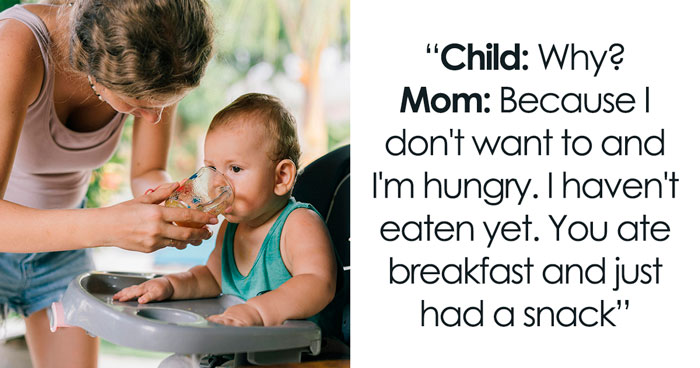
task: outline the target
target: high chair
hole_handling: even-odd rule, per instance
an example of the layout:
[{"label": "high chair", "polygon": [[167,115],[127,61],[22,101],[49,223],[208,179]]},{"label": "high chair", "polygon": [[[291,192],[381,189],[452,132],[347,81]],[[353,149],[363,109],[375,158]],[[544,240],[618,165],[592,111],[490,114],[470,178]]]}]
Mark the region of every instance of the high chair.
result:
[{"label": "high chair", "polygon": [[[316,356],[323,352],[324,338],[317,324],[304,320],[287,320],[281,326],[267,327],[231,327],[208,322],[205,317],[222,312],[228,307],[245,301],[231,295],[221,295],[215,298],[156,302],[140,305],[136,302],[117,302],[112,300],[112,295],[123,288],[143,282],[159,275],[94,271],[79,276],[71,282],[60,303],[54,303],[49,312],[52,330],[66,326],[79,326],[94,336],[98,336],[116,344],[139,349],[177,353],[161,363],[161,367],[234,367],[249,363],[260,365],[301,362],[303,356]],[[349,281],[350,145],[334,150],[308,165],[298,176],[293,195],[298,201],[309,202],[317,209],[326,222],[334,245],[339,256],[336,296],[324,312],[332,313],[337,323],[329,329],[334,338],[349,346],[350,333],[349,324]]]}]

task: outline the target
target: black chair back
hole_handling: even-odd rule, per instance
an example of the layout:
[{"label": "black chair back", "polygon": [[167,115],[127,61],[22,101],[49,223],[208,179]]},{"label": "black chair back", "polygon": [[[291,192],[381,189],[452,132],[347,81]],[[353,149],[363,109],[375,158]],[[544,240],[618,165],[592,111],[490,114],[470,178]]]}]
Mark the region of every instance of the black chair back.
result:
[{"label": "black chair back", "polygon": [[330,235],[341,262],[338,266],[338,271],[336,295],[332,304],[336,308],[342,311],[342,324],[340,328],[344,342],[349,344],[349,323],[350,281],[349,273],[350,259],[350,146],[346,145],[326,154],[308,165],[299,174],[292,194],[298,201],[310,203],[316,208],[324,219],[329,230]]}]

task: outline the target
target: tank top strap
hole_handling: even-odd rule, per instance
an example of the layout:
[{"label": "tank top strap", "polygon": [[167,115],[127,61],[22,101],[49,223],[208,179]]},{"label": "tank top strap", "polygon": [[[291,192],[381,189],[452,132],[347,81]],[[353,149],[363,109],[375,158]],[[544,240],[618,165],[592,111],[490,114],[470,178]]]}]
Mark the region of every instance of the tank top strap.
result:
[{"label": "tank top strap", "polygon": [[36,39],[42,55],[44,67],[44,77],[39,95],[33,105],[38,104],[51,94],[46,91],[52,91],[53,73],[53,65],[51,57],[50,48],[51,43],[48,29],[42,19],[33,13],[26,9],[21,5],[16,5],[0,13],[0,20],[11,19],[18,21],[26,25],[32,32]]},{"label": "tank top strap", "polygon": [[301,208],[311,209],[318,214],[318,212],[311,204],[302,202],[297,202],[294,197],[290,197],[287,204],[274,223],[271,228],[268,234],[268,238],[279,239],[281,235],[282,230],[287,219],[290,214],[296,209]]},{"label": "tank top strap", "polygon": [[302,202],[297,202],[294,197],[290,197],[286,205],[270,229],[261,246],[261,252],[279,258],[281,262],[281,255],[280,242],[284,226],[289,215],[295,210],[301,208],[311,209],[318,213],[311,204]]}]

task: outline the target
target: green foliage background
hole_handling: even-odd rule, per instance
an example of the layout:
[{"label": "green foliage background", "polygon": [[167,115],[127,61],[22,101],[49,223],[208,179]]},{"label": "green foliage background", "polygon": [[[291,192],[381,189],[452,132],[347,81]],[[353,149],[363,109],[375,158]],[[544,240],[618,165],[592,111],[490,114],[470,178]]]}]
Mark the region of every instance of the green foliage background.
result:
[{"label": "green foliage background", "polygon": [[4,10],[16,4],[18,4],[21,2],[18,0],[0,0],[0,11]]}]

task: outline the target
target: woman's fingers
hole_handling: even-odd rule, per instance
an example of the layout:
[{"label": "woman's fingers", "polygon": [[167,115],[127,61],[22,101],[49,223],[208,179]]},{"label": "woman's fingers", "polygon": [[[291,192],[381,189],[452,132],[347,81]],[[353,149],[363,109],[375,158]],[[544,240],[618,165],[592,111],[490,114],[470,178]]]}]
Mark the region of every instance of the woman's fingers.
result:
[{"label": "woman's fingers", "polygon": [[205,212],[199,211],[199,210],[180,208],[163,208],[163,221],[172,222],[188,227],[201,227],[207,224],[214,224],[218,223],[217,217]]},{"label": "woman's fingers", "polygon": [[167,199],[170,195],[174,191],[179,187],[179,183],[176,182],[168,184],[163,185],[150,192],[148,192],[142,196],[138,197],[138,201],[142,203],[153,204],[158,204],[162,202]]},{"label": "woman's fingers", "polygon": [[173,240],[170,246],[173,247],[174,247],[179,250],[183,250],[187,248],[188,242],[178,241]]},{"label": "woman's fingers", "polygon": [[172,183],[153,192],[142,196],[134,200],[112,207],[112,217],[122,226],[116,226],[115,229],[123,229],[112,236],[116,242],[107,245],[116,245],[125,249],[149,253],[165,247],[173,247],[179,249],[185,249],[188,244],[200,245],[203,239],[209,239],[213,234],[205,225],[214,224],[218,222],[216,216],[193,209],[177,208],[168,208],[152,204],[162,201],[177,187],[179,183]]},{"label": "woman's fingers", "polygon": [[189,244],[200,245],[203,239],[208,239],[212,236],[212,232],[204,225],[217,223],[218,219],[211,215],[197,210],[177,208],[170,208],[158,207],[161,214],[158,218],[162,222],[158,230],[158,234],[162,240],[162,246],[174,247],[178,249],[184,249]]},{"label": "woman's fingers", "polygon": [[196,228],[179,226],[171,224],[167,224],[162,228],[161,234],[167,241],[166,246],[170,246],[177,247],[177,242],[183,242],[186,244],[195,244],[196,242],[200,242],[204,239],[208,239],[212,236],[212,232],[208,228],[204,227]]},{"label": "woman's fingers", "polygon": [[181,250],[185,249],[188,245],[198,246],[202,244],[202,240],[196,240],[187,242],[181,241],[177,241],[173,240],[172,243],[171,247],[174,247],[180,250]]}]

